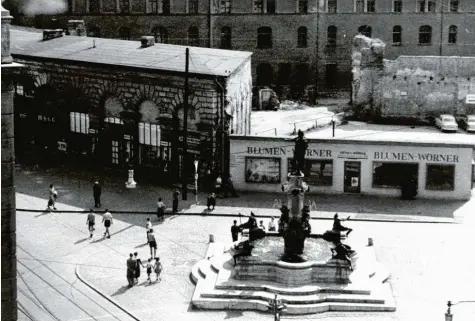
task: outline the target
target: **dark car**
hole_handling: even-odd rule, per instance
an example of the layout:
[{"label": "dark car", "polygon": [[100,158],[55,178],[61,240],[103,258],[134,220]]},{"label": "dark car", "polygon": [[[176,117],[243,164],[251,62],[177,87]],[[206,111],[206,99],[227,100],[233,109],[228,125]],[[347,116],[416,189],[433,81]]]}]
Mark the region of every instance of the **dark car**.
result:
[{"label": "dark car", "polygon": [[475,115],[461,115],[456,117],[459,127],[467,131],[468,132],[475,132]]}]

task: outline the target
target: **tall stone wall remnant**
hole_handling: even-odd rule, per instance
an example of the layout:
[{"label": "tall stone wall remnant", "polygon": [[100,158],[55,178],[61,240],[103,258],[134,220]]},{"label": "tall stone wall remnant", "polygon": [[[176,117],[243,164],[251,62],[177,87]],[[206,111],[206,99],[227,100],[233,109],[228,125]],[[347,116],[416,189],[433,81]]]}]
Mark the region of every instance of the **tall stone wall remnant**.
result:
[{"label": "tall stone wall remnant", "polygon": [[475,57],[423,56],[401,56],[394,60],[384,60],[384,43],[359,35],[354,38],[354,48],[352,57],[353,69],[352,93],[353,97],[353,110],[356,115],[367,116],[371,119],[406,119],[429,120],[442,113],[456,114],[475,114],[475,106],[464,103],[468,94],[475,94]]}]

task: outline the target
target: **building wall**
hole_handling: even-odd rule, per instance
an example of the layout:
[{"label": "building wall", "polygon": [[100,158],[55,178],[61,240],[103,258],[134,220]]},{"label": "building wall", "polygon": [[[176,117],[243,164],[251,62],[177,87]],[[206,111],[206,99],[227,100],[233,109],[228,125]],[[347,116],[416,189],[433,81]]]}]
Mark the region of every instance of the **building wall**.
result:
[{"label": "building wall", "polygon": [[[443,1],[445,13],[441,14],[441,1],[437,1],[435,12],[418,12],[417,0],[403,0],[402,13],[393,12],[393,0],[376,0],[375,12],[355,13],[355,0],[337,0],[337,13],[328,12],[327,0],[308,0],[308,13],[297,13],[297,0],[276,0],[276,13],[253,13],[253,1],[232,1],[232,9],[230,14],[220,14],[217,6],[220,2],[216,1],[209,16],[209,1],[199,1],[199,11],[196,15],[187,13],[187,0],[171,0],[171,14],[150,14],[143,11],[142,0],[130,0],[135,11],[130,14],[115,14],[112,9],[101,13],[89,13],[86,4],[94,0],[75,0],[75,11],[60,17],[64,23],[69,19],[84,19],[89,31],[93,27],[99,28],[103,37],[117,38],[120,26],[130,28],[132,38],[138,38],[143,35],[150,34],[153,27],[159,25],[168,29],[170,43],[187,44],[187,31],[190,26],[196,26],[200,31],[200,46],[220,47],[221,27],[226,26],[231,27],[233,49],[250,51],[254,52],[252,65],[254,84],[256,84],[256,70],[260,64],[267,63],[271,65],[275,80],[271,86],[284,98],[291,97],[293,92],[310,100],[316,90],[319,94],[350,89],[352,39],[358,32],[358,26],[367,25],[372,26],[372,35],[391,45],[386,49],[386,58],[394,59],[401,55],[446,55],[473,56],[475,51],[475,2],[470,0],[459,0],[459,12],[449,12],[448,0]],[[263,26],[272,27],[273,49],[257,49],[257,29]],[[426,24],[432,26],[432,45],[419,45],[419,27]],[[293,76],[289,77],[293,83],[278,83],[277,78],[281,63],[290,64]],[[307,27],[308,32],[306,48],[297,48],[297,29],[301,26]],[[329,26],[337,26],[337,46],[327,46],[327,31]],[[402,26],[402,45],[392,45],[393,26]],[[448,29],[451,24],[458,27],[457,44],[448,44]],[[308,64],[308,77],[296,77],[297,64]],[[302,93],[298,86],[305,86],[305,93]],[[442,45],[439,44],[442,28]]]},{"label": "building wall", "polygon": [[[23,91],[27,91],[28,77],[34,86],[33,102],[27,101],[21,109],[21,113],[29,113],[28,117],[34,122],[38,122],[37,116],[44,113],[34,99],[41,88],[54,88],[54,103],[62,109],[58,117],[64,117],[65,125],[57,119],[57,124],[64,130],[58,130],[54,137],[56,141],[68,140],[69,128],[69,112],[88,112],[90,117],[102,119],[106,116],[120,117],[119,111],[138,111],[141,115],[142,121],[160,125],[162,145],[169,146],[176,155],[177,143],[183,127],[183,112],[184,76],[180,74],[169,74],[157,72],[112,69],[104,67],[85,66],[36,61],[24,59],[14,59],[27,67],[17,84],[25,86]],[[194,74],[189,80],[188,141],[188,152],[200,155],[203,160],[214,161],[217,144],[216,132],[220,126],[220,107],[219,90],[213,78],[204,78]],[[235,122],[242,121],[246,125],[236,125],[235,131],[240,134],[249,134],[249,126],[246,122],[250,116],[250,104],[251,98],[248,94],[251,81],[250,58],[223,88],[233,97],[240,97],[239,101],[232,102],[233,109],[240,118]],[[107,99],[113,99],[118,107],[113,110],[104,110]],[[80,97],[81,103],[74,102],[75,97]],[[170,161],[174,163],[175,156],[173,154]],[[174,122],[178,118],[179,128]],[[25,128],[18,128],[20,132]],[[92,135],[98,134],[97,130]],[[243,81],[242,87],[239,81]]]},{"label": "building wall", "polygon": [[[330,185],[320,186],[310,184],[310,193],[331,193],[336,194],[344,192],[344,186],[345,174],[344,169],[345,161],[353,161],[360,162],[361,169],[359,180],[361,194],[397,197],[401,195],[401,188],[378,188],[373,186],[373,168],[374,162],[407,163],[418,163],[418,197],[425,198],[460,199],[469,199],[471,194],[471,179],[469,174],[472,170],[472,158],[473,148],[451,146],[410,143],[405,144],[362,141],[317,141],[309,140],[309,145],[306,156],[306,161],[319,160],[324,160],[332,162]],[[281,185],[287,182],[288,162],[293,156],[293,142],[287,141],[283,138],[245,137],[231,137],[230,170],[236,188],[244,191],[281,192]],[[246,162],[247,157],[260,159],[273,158],[280,161],[279,178],[272,183],[256,182],[246,182],[247,171]],[[449,191],[431,190],[426,189],[427,165],[455,165],[454,182],[454,189]]]}]

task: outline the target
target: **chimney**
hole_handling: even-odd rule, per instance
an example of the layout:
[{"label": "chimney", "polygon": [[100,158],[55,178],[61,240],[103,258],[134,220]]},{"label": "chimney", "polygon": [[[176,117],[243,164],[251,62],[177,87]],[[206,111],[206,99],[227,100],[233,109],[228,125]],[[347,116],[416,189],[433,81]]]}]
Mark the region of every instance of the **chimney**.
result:
[{"label": "chimney", "polygon": [[59,38],[63,36],[63,30],[61,29],[46,29],[44,30],[43,31],[43,41],[45,41],[56,38]]},{"label": "chimney", "polygon": [[142,36],[141,39],[141,47],[144,48],[148,47],[153,46],[155,42],[155,38],[152,36]]},{"label": "chimney", "polygon": [[67,28],[69,35],[74,36],[87,36],[86,29],[85,25],[84,20],[68,20]]}]

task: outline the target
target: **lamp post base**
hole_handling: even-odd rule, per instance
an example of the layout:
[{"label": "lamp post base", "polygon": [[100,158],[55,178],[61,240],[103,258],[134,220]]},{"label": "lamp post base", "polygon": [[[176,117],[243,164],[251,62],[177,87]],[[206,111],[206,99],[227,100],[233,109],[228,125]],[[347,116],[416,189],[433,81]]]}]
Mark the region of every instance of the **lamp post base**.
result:
[{"label": "lamp post base", "polygon": [[128,171],[128,180],[125,184],[127,189],[128,188],[136,188],[136,184],[137,184],[134,180],[134,170],[132,169]]}]

